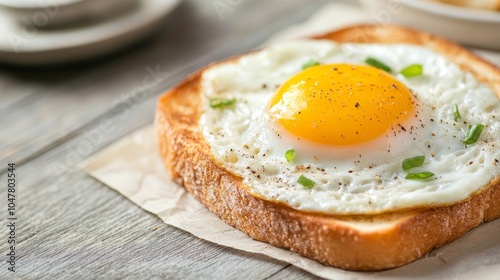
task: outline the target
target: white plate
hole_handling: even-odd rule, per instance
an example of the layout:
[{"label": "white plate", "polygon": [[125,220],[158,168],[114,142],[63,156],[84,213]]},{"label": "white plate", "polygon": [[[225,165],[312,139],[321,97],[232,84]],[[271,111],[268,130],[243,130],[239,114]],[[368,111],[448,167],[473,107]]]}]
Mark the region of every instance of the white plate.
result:
[{"label": "white plate", "polygon": [[[178,4],[180,0],[138,0],[138,8],[126,15],[92,25],[69,29],[42,29],[35,26],[34,19],[24,20],[24,24],[19,24],[19,19],[7,11],[0,10],[0,61],[13,64],[28,65],[39,65],[55,63],[62,63],[76,60],[80,60],[107,53],[143,38],[152,32],[165,16]],[[47,10],[45,16],[50,18],[51,12]],[[43,20],[43,16],[39,15],[39,20]]]},{"label": "white plate", "polygon": [[454,40],[466,45],[496,50],[500,50],[500,12],[465,8],[431,1],[425,0],[359,0],[363,6],[367,8],[377,23],[384,24],[394,23],[413,27],[418,29],[423,30]]},{"label": "white plate", "polygon": [[102,20],[131,10],[136,7],[138,0],[48,0],[0,0],[0,7],[16,16],[21,23],[23,21],[19,19],[31,19],[36,26],[38,24],[44,27],[55,27],[70,23],[77,21],[94,20]]}]

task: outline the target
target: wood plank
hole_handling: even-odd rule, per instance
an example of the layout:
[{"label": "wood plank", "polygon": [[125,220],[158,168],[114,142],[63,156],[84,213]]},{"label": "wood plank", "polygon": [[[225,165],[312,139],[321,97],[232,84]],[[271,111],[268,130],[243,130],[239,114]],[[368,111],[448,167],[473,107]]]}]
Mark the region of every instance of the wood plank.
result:
[{"label": "wood plank", "polygon": [[265,279],[268,280],[278,280],[282,279],[293,280],[295,279],[300,280],[319,280],[323,278],[319,277],[318,277],[312,274],[292,265],[290,265],[283,267],[283,268],[267,278]]},{"label": "wood plank", "polygon": [[[0,65],[0,113],[9,112],[14,108],[20,108],[16,103],[26,99],[30,96],[44,89],[66,81],[69,79],[74,78],[78,73],[74,71],[59,71],[49,72],[32,69],[20,68],[4,65]],[[6,117],[3,113],[1,116]]]}]

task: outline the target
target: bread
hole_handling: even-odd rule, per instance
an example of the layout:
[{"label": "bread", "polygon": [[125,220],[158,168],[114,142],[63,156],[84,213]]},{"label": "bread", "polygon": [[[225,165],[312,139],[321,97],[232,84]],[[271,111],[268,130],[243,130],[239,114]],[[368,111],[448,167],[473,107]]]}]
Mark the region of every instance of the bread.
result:
[{"label": "bread", "polygon": [[[462,236],[468,231],[484,222],[500,217],[500,178],[495,179],[464,201],[455,204],[433,208],[425,208],[374,215],[355,215],[339,216],[301,212],[284,205],[259,198],[250,194],[249,187],[242,183],[242,179],[229,172],[217,164],[210,154],[209,146],[205,142],[198,124],[201,112],[200,77],[204,70],[202,69],[160,97],[156,114],[156,127],[160,154],[173,180],[182,186],[209,209],[227,223],[248,234],[252,238],[285,248],[328,265],[350,270],[380,270],[400,266],[416,260],[430,251]],[[444,55],[487,85],[500,96],[500,70],[456,44],[429,34],[396,26],[359,25],[332,32],[315,38],[342,42],[375,43],[406,43],[426,46]]]}]

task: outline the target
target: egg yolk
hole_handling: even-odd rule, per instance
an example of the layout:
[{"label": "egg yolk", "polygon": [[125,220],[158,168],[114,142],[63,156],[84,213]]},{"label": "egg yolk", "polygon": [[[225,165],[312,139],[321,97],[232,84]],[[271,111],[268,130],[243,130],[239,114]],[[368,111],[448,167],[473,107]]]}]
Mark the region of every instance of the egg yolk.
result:
[{"label": "egg yolk", "polygon": [[406,120],[414,116],[416,104],[410,90],[388,73],[373,67],[368,66],[345,64],[329,64],[309,67],[290,78],[278,89],[271,101],[268,111],[270,118],[283,126],[289,132],[299,137],[318,143],[336,146],[356,145],[386,135],[391,129],[395,130]]}]

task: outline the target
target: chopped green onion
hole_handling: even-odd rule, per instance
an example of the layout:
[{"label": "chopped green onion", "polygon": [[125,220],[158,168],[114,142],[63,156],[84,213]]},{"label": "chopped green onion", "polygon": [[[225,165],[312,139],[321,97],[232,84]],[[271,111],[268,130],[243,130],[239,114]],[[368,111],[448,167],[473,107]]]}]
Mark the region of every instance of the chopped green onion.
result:
[{"label": "chopped green onion", "polygon": [[458,108],[457,104],[453,104],[452,108],[454,120],[457,122],[461,120],[461,116],[458,110]]},{"label": "chopped green onion", "polygon": [[317,61],[311,60],[307,62],[302,65],[302,68],[303,70],[310,67],[319,65],[320,63]]},{"label": "chopped green onion", "polygon": [[418,76],[423,74],[423,69],[421,64],[414,64],[407,67],[400,71],[400,73],[406,77],[411,77]]},{"label": "chopped green onion", "polygon": [[368,57],[365,61],[365,63],[369,65],[383,70],[390,73],[392,70],[390,67],[379,61],[378,60],[371,57]]},{"label": "chopped green onion", "polygon": [[413,168],[416,167],[422,166],[424,162],[425,158],[425,156],[416,156],[414,157],[408,158],[403,161],[402,166],[403,170],[405,170],[405,171]]},{"label": "chopped green onion", "polygon": [[315,184],[315,182],[309,179],[302,175],[301,175],[297,181],[297,183],[301,184],[304,188],[309,189],[311,189]]},{"label": "chopped green onion", "polygon": [[285,152],[285,157],[287,161],[288,162],[289,162],[293,159],[295,154],[295,150],[294,149],[290,149]]},{"label": "chopped green onion", "polygon": [[434,176],[434,174],[430,172],[424,171],[425,172],[412,173],[408,173],[406,177],[404,178],[411,180],[422,180],[427,179],[433,176]]},{"label": "chopped green onion", "polygon": [[216,108],[229,106],[234,104],[235,102],[236,104],[236,98],[227,99],[223,98],[211,98],[210,100],[210,104],[209,104],[211,108]]},{"label": "chopped green onion", "polygon": [[463,138],[463,143],[467,145],[467,144],[471,144],[476,143],[484,127],[484,125],[480,124],[476,124],[474,125],[469,125],[468,130],[465,135],[464,140]]}]

